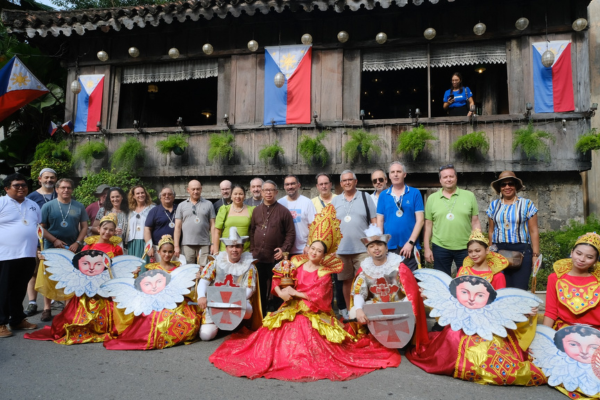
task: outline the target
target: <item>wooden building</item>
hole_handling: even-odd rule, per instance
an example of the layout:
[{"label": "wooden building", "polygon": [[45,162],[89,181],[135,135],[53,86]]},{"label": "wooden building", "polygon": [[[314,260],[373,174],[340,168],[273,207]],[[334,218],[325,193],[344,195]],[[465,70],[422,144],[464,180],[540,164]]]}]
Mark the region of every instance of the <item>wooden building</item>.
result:
[{"label": "wooden building", "polygon": [[[194,0],[155,6],[51,12],[4,11],[1,18],[9,30],[51,54],[61,54],[69,70],[68,85],[79,75],[103,74],[105,78],[101,120],[110,154],[131,134],[146,145],[148,159],[142,176],[155,186],[175,185],[178,197],[185,197],[184,184],[193,177],[203,181],[205,198],[218,198],[218,181],[227,178],[247,185],[254,175],[282,182],[283,174],[299,174],[306,191],[314,188],[314,175],[321,171],[337,174],[348,168],[359,174],[360,188],[370,188],[369,172],[397,159],[406,163],[409,174],[406,182],[428,195],[439,187],[437,173],[440,165],[454,164],[460,173],[458,184],[476,192],[482,216],[493,195],[488,185],[502,170],[512,170],[527,183],[524,195],[534,200],[540,211],[540,226],[556,229],[572,218],[581,219],[584,214],[582,183],[579,172],[591,169],[591,157],[575,152],[574,142],[590,129],[591,114],[588,30],[574,31],[572,22],[587,17],[588,0],[308,0]],[[298,44],[306,32],[313,37],[311,108],[316,118],[310,125],[264,125],[264,46]],[[526,103],[533,103],[532,44],[548,40],[570,40],[575,100],[575,112],[527,114]],[[520,149],[513,150],[513,132],[527,125],[530,117],[536,127],[555,134],[549,162],[529,160]],[[442,108],[443,97],[454,71],[463,73],[465,84],[472,89],[479,114],[476,118],[446,116]],[[383,152],[371,159],[346,160],[342,150],[350,130],[361,128],[380,136]],[[418,121],[439,137],[416,159],[395,153],[399,136],[417,123],[416,109],[420,110]],[[297,144],[301,134],[314,135],[325,130],[330,160],[325,167],[309,166],[298,154]],[[236,156],[225,164],[207,162],[208,134],[229,129],[235,134]],[[490,143],[489,152],[472,163],[450,148],[459,137],[474,130],[485,131]],[[154,143],[181,129],[175,121],[181,116],[190,145],[182,156],[159,154]],[[286,151],[279,164],[264,164],[258,158],[259,150],[277,139]],[[74,118],[76,95],[68,93],[65,120]],[[75,134],[75,143],[98,139],[98,131]],[[530,21],[526,29],[518,30],[514,23],[523,16]],[[479,22],[486,24],[485,34],[476,35],[473,28]],[[429,41],[423,36],[426,28],[434,28],[437,36]],[[249,40],[256,40],[260,46],[254,53],[246,47]],[[349,40],[342,44],[337,37],[339,31],[348,32]],[[174,60],[167,54],[172,47],[178,49],[180,57]],[[215,50],[208,56],[201,48],[209,42]],[[105,51],[110,59],[100,62],[96,53]],[[381,45],[375,37],[381,31],[388,37]],[[128,48],[137,47],[140,56],[130,57]],[[94,166],[108,165],[108,158]]]}]

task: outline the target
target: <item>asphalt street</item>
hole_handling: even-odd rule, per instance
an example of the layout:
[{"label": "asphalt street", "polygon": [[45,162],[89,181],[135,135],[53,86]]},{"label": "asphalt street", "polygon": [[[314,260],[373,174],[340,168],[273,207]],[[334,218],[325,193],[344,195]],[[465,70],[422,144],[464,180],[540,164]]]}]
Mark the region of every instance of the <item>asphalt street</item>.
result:
[{"label": "asphalt street", "polygon": [[[208,360],[209,355],[227,338],[225,334],[210,342],[197,342],[191,345],[151,351],[108,351],[100,344],[65,346],[49,342],[25,340],[21,330],[12,337],[0,340],[0,400],[57,399],[149,400],[168,399],[188,400],[209,399],[308,399],[312,400],[385,399],[395,398],[410,399],[476,400],[487,399],[565,399],[564,395],[550,387],[508,387],[484,386],[447,377],[428,374],[413,365],[404,357],[399,367],[380,370],[354,380],[343,382],[322,381],[299,383],[263,379],[251,380],[230,376],[214,367]],[[28,320],[42,325],[39,313]]]}]

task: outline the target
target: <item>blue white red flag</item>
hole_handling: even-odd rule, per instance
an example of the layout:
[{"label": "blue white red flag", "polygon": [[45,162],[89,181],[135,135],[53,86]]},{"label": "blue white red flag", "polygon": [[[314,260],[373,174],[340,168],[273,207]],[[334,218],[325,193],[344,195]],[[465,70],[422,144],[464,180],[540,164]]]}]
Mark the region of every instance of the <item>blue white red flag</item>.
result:
[{"label": "blue white red flag", "polygon": [[74,125],[72,121],[70,120],[66,122],[61,125],[63,126],[61,126],[64,132],[68,134],[74,131]]},{"label": "blue white red flag", "polygon": [[[571,53],[571,45],[570,41],[553,41],[551,42],[542,42],[534,43],[532,51],[533,57],[533,73],[535,113],[566,112],[575,110],[572,74]],[[551,67],[545,67],[542,63],[542,54],[547,50],[553,51],[555,57],[555,61]]]},{"label": "blue white red flag", "polygon": [[82,89],[77,98],[77,108],[74,129],[75,132],[97,132],[97,122],[101,121],[101,115],[104,79],[104,75],[80,75],[79,79]]},{"label": "blue white red flag", "polygon": [[[292,45],[290,46],[281,46],[265,47],[264,118],[264,124],[269,125],[274,121],[277,125],[286,124],[307,124],[311,122],[311,75],[312,45]],[[286,79],[284,84],[281,88],[277,88],[274,83],[275,74],[282,72]]]},{"label": "blue white red flag", "polygon": [[58,129],[58,127],[55,123],[51,121],[50,124],[49,129],[49,133],[52,137],[55,134]]},{"label": "blue white red flag", "polygon": [[0,122],[14,112],[41,96],[49,92],[49,91],[26,67],[16,55],[0,70]]}]

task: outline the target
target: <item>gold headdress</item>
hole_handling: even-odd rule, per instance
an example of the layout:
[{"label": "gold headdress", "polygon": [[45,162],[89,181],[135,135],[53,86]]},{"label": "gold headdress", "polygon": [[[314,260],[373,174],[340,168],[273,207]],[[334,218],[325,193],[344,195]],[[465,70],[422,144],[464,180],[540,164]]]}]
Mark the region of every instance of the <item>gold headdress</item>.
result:
[{"label": "gold headdress", "polygon": [[160,249],[162,245],[166,244],[170,244],[174,246],[174,241],[172,237],[173,236],[166,234],[168,235],[163,235],[158,243],[158,249]]},{"label": "gold headdress", "polygon": [[100,222],[100,226],[103,222],[109,221],[112,222],[116,227],[118,224],[117,214],[111,213],[101,218]]},{"label": "gold headdress", "polygon": [[584,235],[580,236],[577,240],[574,246],[574,247],[580,244],[586,244],[590,245],[595,248],[598,252],[600,255],[600,235],[599,235],[595,232],[589,232]]},{"label": "gold headdress", "polygon": [[482,242],[486,244],[486,246],[489,246],[489,241],[482,233],[480,229],[477,229],[473,230],[469,238],[469,241],[474,240]]},{"label": "gold headdress", "polygon": [[331,254],[336,252],[342,237],[340,229],[340,221],[336,217],[336,210],[330,203],[322,212],[316,215],[314,220],[309,227],[309,245],[316,241],[321,241],[327,246],[327,254]]}]

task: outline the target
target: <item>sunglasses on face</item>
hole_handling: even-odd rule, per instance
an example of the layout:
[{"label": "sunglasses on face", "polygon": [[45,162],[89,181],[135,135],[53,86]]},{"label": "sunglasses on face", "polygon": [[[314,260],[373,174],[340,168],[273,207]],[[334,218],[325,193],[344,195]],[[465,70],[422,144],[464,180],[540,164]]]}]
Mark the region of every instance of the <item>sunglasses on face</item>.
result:
[{"label": "sunglasses on face", "polygon": [[511,181],[500,182],[500,187],[516,187],[515,182]]},{"label": "sunglasses on face", "polygon": [[380,178],[371,179],[373,184],[382,183],[386,180],[385,179],[380,177]]},{"label": "sunglasses on face", "polygon": [[22,189],[27,187],[27,185],[25,184],[14,184],[10,186],[13,188],[18,189]]},{"label": "sunglasses on face", "polygon": [[449,165],[442,166],[439,168],[439,172],[440,171],[447,169],[454,168],[454,165],[452,164],[447,164]]}]

